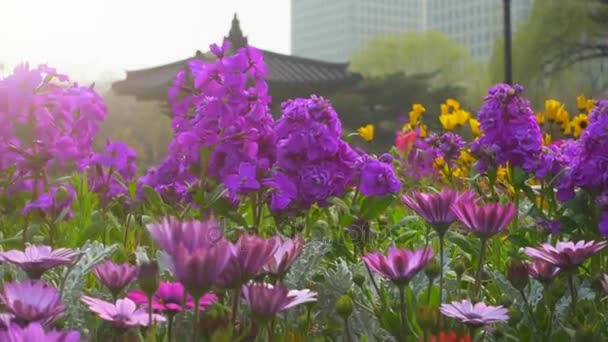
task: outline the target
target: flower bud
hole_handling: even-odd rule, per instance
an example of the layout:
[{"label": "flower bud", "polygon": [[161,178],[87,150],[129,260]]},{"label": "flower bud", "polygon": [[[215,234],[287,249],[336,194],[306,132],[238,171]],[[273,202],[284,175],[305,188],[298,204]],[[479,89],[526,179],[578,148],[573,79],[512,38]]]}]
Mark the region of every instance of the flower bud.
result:
[{"label": "flower bud", "polygon": [[464,273],[466,269],[466,265],[465,264],[462,260],[459,260],[455,262],[453,268],[458,278],[461,278]]},{"label": "flower bud", "polygon": [[515,288],[521,291],[526,287],[529,281],[528,267],[522,262],[518,260],[512,260],[509,265],[507,269],[507,277],[509,281],[513,286]]},{"label": "flower bud", "polygon": [[438,319],[438,308],[428,305],[421,305],[416,308],[416,316],[420,325],[423,330],[432,330],[436,327]]},{"label": "flower bud", "polygon": [[508,321],[510,325],[515,326],[518,324],[522,317],[521,309],[520,311],[518,307],[513,306],[511,307],[510,307],[508,312],[509,320],[510,321]]},{"label": "flower bud", "polygon": [[425,268],[424,270],[425,274],[430,281],[431,281],[439,276],[440,272],[441,272],[439,263],[435,260],[431,260]]},{"label": "flower bud", "polygon": [[501,296],[497,303],[502,306],[505,307],[509,307],[513,304],[513,300],[511,297],[507,295],[502,295],[504,296]]},{"label": "flower bud", "polygon": [[364,274],[360,273],[355,273],[353,276],[353,281],[357,286],[362,287],[365,282],[366,278]]},{"label": "flower bud", "polygon": [[141,289],[148,297],[152,297],[158,289],[159,285],[159,264],[155,261],[151,261],[149,262],[144,262],[139,266],[138,275],[138,279],[139,285]]},{"label": "flower bud", "polygon": [[339,297],[335,305],[337,313],[344,318],[348,318],[352,313],[353,309],[353,302],[351,297],[347,295],[341,295],[343,296]]}]

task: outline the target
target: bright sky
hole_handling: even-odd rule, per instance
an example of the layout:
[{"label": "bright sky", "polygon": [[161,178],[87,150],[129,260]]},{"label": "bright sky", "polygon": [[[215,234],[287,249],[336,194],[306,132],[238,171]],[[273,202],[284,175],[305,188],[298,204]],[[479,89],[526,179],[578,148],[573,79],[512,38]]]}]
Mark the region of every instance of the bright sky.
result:
[{"label": "bright sky", "polygon": [[52,0],[2,0],[0,4],[0,65],[4,65],[5,72],[19,62],[28,61],[32,64],[46,63],[75,78],[88,81],[110,76],[121,78],[123,71],[159,65],[190,57],[199,49],[206,52],[209,44],[220,41],[229,31],[233,14],[237,11],[243,32],[248,37],[250,45],[282,53],[290,53],[290,0]]}]

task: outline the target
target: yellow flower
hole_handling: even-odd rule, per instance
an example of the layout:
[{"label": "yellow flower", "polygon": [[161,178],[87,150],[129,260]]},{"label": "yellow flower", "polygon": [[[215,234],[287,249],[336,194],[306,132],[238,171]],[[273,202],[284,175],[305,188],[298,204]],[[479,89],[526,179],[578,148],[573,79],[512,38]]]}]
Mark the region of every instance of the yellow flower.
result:
[{"label": "yellow flower", "polygon": [[368,124],[368,125],[360,127],[357,131],[358,133],[365,141],[370,142],[373,140],[374,136],[374,125],[370,124]]},{"label": "yellow flower", "polygon": [[421,116],[426,110],[421,104],[413,104],[412,109],[413,110],[409,112],[409,121],[410,125],[415,126],[419,125]]},{"label": "yellow flower", "polygon": [[569,122],[569,114],[565,109],[563,106],[557,112],[555,118],[555,123],[564,125],[562,124]]},{"label": "yellow flower", "polygon": [[457,124],[456,119],[453,114],[441,114],[439,117],[440,123],[441,121],[442,126],[445,130],[449,131],[455,128]]},{"label": "yellow flower", "polygon": [[552,140],[552,138],[550,134],[548,133],[544,133],[542,142],[544,146],[547,146],[551,144]]},{"label": "yellow flower", "polygon": [[595,100],[591,99],[588,99],[587,102],[587,113],[589,113],[594,109],[595,105]]},{"label": "yellow flower", "polygon": [[545,118],[544,113],[540,112],[537,112],[536,115],[536,120],[539,125],[543,125],[545,120]]},{"label": "yellow flower", "polygon": [[469,118],[469,123],[473,137],[477,138],[478,137],[482,135],[482,132],[480,128],[480,122],[477,120],[473,118]]},{"label": "yellow flower", "polygon": [[460,103],[457,101],[453,99],[447,99],[445,104],[449,107],[451,107],[453,111],[456,111],[460,109]]},{"label": "yellow flower", "polygon": [[434,164],[435,168],[440,169],[442,169],[445,165],[445,159],[444,161],[443,157],[438,157],[434,160]]},{"label": "yellow flower", "polygon": [[458,110],[452,113],[454,114],[451,115],[454,115],[457,125],[463,125],[469,120],[471,116],[470,113],[464,110]]},{"label": "yellow flower", "polygon": [[428,135],[428,126],[423,124],[419,126],[419,137],[422,138],[426,138]]},{"label": "yellow flower", "polygon": [[508,172],[508,168],[506,167],[499,166],[497,170],[497,179],[502,181],[506,181],[507,180]]},{"label": "yellow flower", "polygon": [[594,107],[596,102],[592,99],[588,99],[583,95],[579,95],[577,98],[577,107],[580,113],[590,113]]},{"label": "yellow flower", "polygon": [[587,100],[585,96],[581,94],[581,95],[578,96],[576,100],[577,104],[577,107],[581,113],[587,109]]},{"label": "yellow flower", "polygon": [[458,163],[461,165],[467,165],[467,166],[471,165],[475,162],[475,158],[466,150],[462,150],[460,153],[458,160]]},{"label": "yellow flower", "polygon": [[452,175],[457,178],[464,178],[469,176],[470,175],[470,171],[469,168],[465,167],[457,167],[459,168],[455,168],[452,172]]},{"label": "yellow flower", "polygon": [[536,207],[538,208],[545,209],[549,209],[549,201],[544,199],[542,196],[536,196],[535,201]]},{"label": "yellow flower", "polygon": [[553,99],[550,99],[545,101],[545,114],[548,121],[556,121],[560,111],[565,111],[564,106],[563,104],[558,101]]},{"label": "yellow flower", "polygon": [[453,99],[447,99],[445,103],[440,105],[441,113],[443,115],[451,114],[452,113],[456,111],[460,110],[460,103],[457,101]]},{"label": "yellow flower", "polygon": [[572,129],[574,137],[580,137],[580,136],[584,130],[589,124],[589,120],[587,115],[585,114],[579,114],[572,119],[571,124]]}]

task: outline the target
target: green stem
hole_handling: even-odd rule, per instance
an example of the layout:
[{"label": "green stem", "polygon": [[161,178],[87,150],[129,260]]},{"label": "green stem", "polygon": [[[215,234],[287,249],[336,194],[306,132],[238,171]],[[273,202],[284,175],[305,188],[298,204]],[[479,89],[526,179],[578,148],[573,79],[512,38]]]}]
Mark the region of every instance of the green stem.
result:
[{"label": "green stem", "polygon": [[348,317],[344,317],[344,322],[345,336],[346,342],[352,342],[350,334],[348,321]]},{"label": "green stem", "polygon": [[376,283],[371,270],[368,265],[364,262],[364,264],[367,270],[369,276],[374,288],[376,291],[377,295],[380,295],[380,291],[378,286],[377,283]]},{"label": "green stem", "polygon": [[273,341],[273,332],[274,328],[273,324],[268,324],[267,327],[268,341],[271,342]]},{"label": "green stem", "polygon": [[234,296],[232,306],[232,312],[231,321],[233,328],[236,327],[236,320],[238,315],[239,303],[240,296],[241,292],[241,288],[240,286],[236,288],[235,287],[233,294]]},{"label": "green stem", "polygon": [[519,291],[523,299],[525,305],[530,315],[534,326],[537,331],[539,330],[539,326],[536,320],[536,318],[533,311],[531,306],[523,289],[520,289]]},{"label": "green stem", "polygon": [[193,330],[193,334],[192,341],[195,342],[197,341],[197,337],[199,328],[199,308],[201,296],[200,295],[195,297],[194,300],[194,309]]},{"label": "green stem", "polygon": [[440,264],[439,285],[439,295],[440,303],[442,302],[443,284],[443,275],[444,255],[444,234],[439,235],[439,240],[440,260]]},{"label": "green stem", "polygon": [[568,272],[568,282],[570,290],[572,300],[571,304],[573,308],[576,304],[577,300],[577,295],[576,290],[574,286],[573,275],[573,271],[569,271],[571,272]]},{"label": "green stem", "polygon": [[148,322],[150,329],[149,331],[153,331],[152,330],[154,323],[152,319],[153,308],[152,305],[152,296],[149,296],[148,299]]},{"label": "green stem", "polygon": [[405,294],[404,288],[406,286],[403,285],[399,286],[400,304],[400,318],[401,326],[400,331],[401,341],[405,342],[407,339],[407,327],[405,322],[406,318]]},{"label": "green stem", "polygon": [[174,316],[175,315],[171,314],[169,315],[168,316],[168,322],[167,337],[167,341],[170,342],[172,341],[172,332],[173,320]]},{"label": "green stem", "polygon": [[427,302],[430,306],[431,302],[431,295],[433,283],[433,279],[429,278],[427,293]]},{"label": "green stem", "polygon": [[482,238],[481,240],[481,244],[479,261],[478,268],[475,280],[473,291],[473,297],[476,297],[479,291],[480,287],[484,260],[487,247],[487,238]]},{"label": "green stem", "polygon": [[127,214],[125,230],[123,244],[126,250],[127,245],[130,228],[130,224],[131,220],[129,219],[130,215],[128,214]]}]

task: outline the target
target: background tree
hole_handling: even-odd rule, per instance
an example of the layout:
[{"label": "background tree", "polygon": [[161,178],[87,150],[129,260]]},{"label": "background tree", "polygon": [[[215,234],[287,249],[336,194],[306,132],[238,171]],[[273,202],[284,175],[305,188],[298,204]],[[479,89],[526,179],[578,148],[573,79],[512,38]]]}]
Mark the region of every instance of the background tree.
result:
[{"label": "background tree", "polygon": [[440,88],[450,84],[466,90],[465,94],[466,98],[459,99],[466,103],[479,103],[489,83],[486,67],[480,63],[475,62],[467,49],[441,32],[433,31],[426,32],[406,32],[372,39],[359,51],[353,57],[351,63],[351,69],[367,78],[380,77],[400,72],[408,76],[416,74],[432,75],[428,80],[429,87]]},{"label": "background tree", "polygon": [[359,127],[369,123],[375,125],[375,138],[372,146],[365,147],[379,153],[386,151],[393,145],[396,131],[400,130],[413,104],[419,102],[427,108],[422,120],[431,128],[438,128],[439,123],[437,118],[440,112],[440,105],[448,98],[462,98],[466,90],[461,87],[447,84],[440,87],[431,85],[437,73],[408,75],[401,72],[391,74],[377,77],[366,78],[355,88],[342,91],[331,97],[332,102],[341,119],[346,131],[354,132]]},{"label": "background tree", "polygon": [[[608,0],[535,0],[528,19],[519,27],[513,38],[513,80],[527,87],[526,93],[538,107],[547,97],[554,97],[572,103],[579,93],[594,95],[600,94],[606,90],[607,77],[599,72],[608,57],[608,54],[601,54],[608,45]],[[502,82],[504,65],[503,40],[497,42],[490,68],[492,82]]]}]

